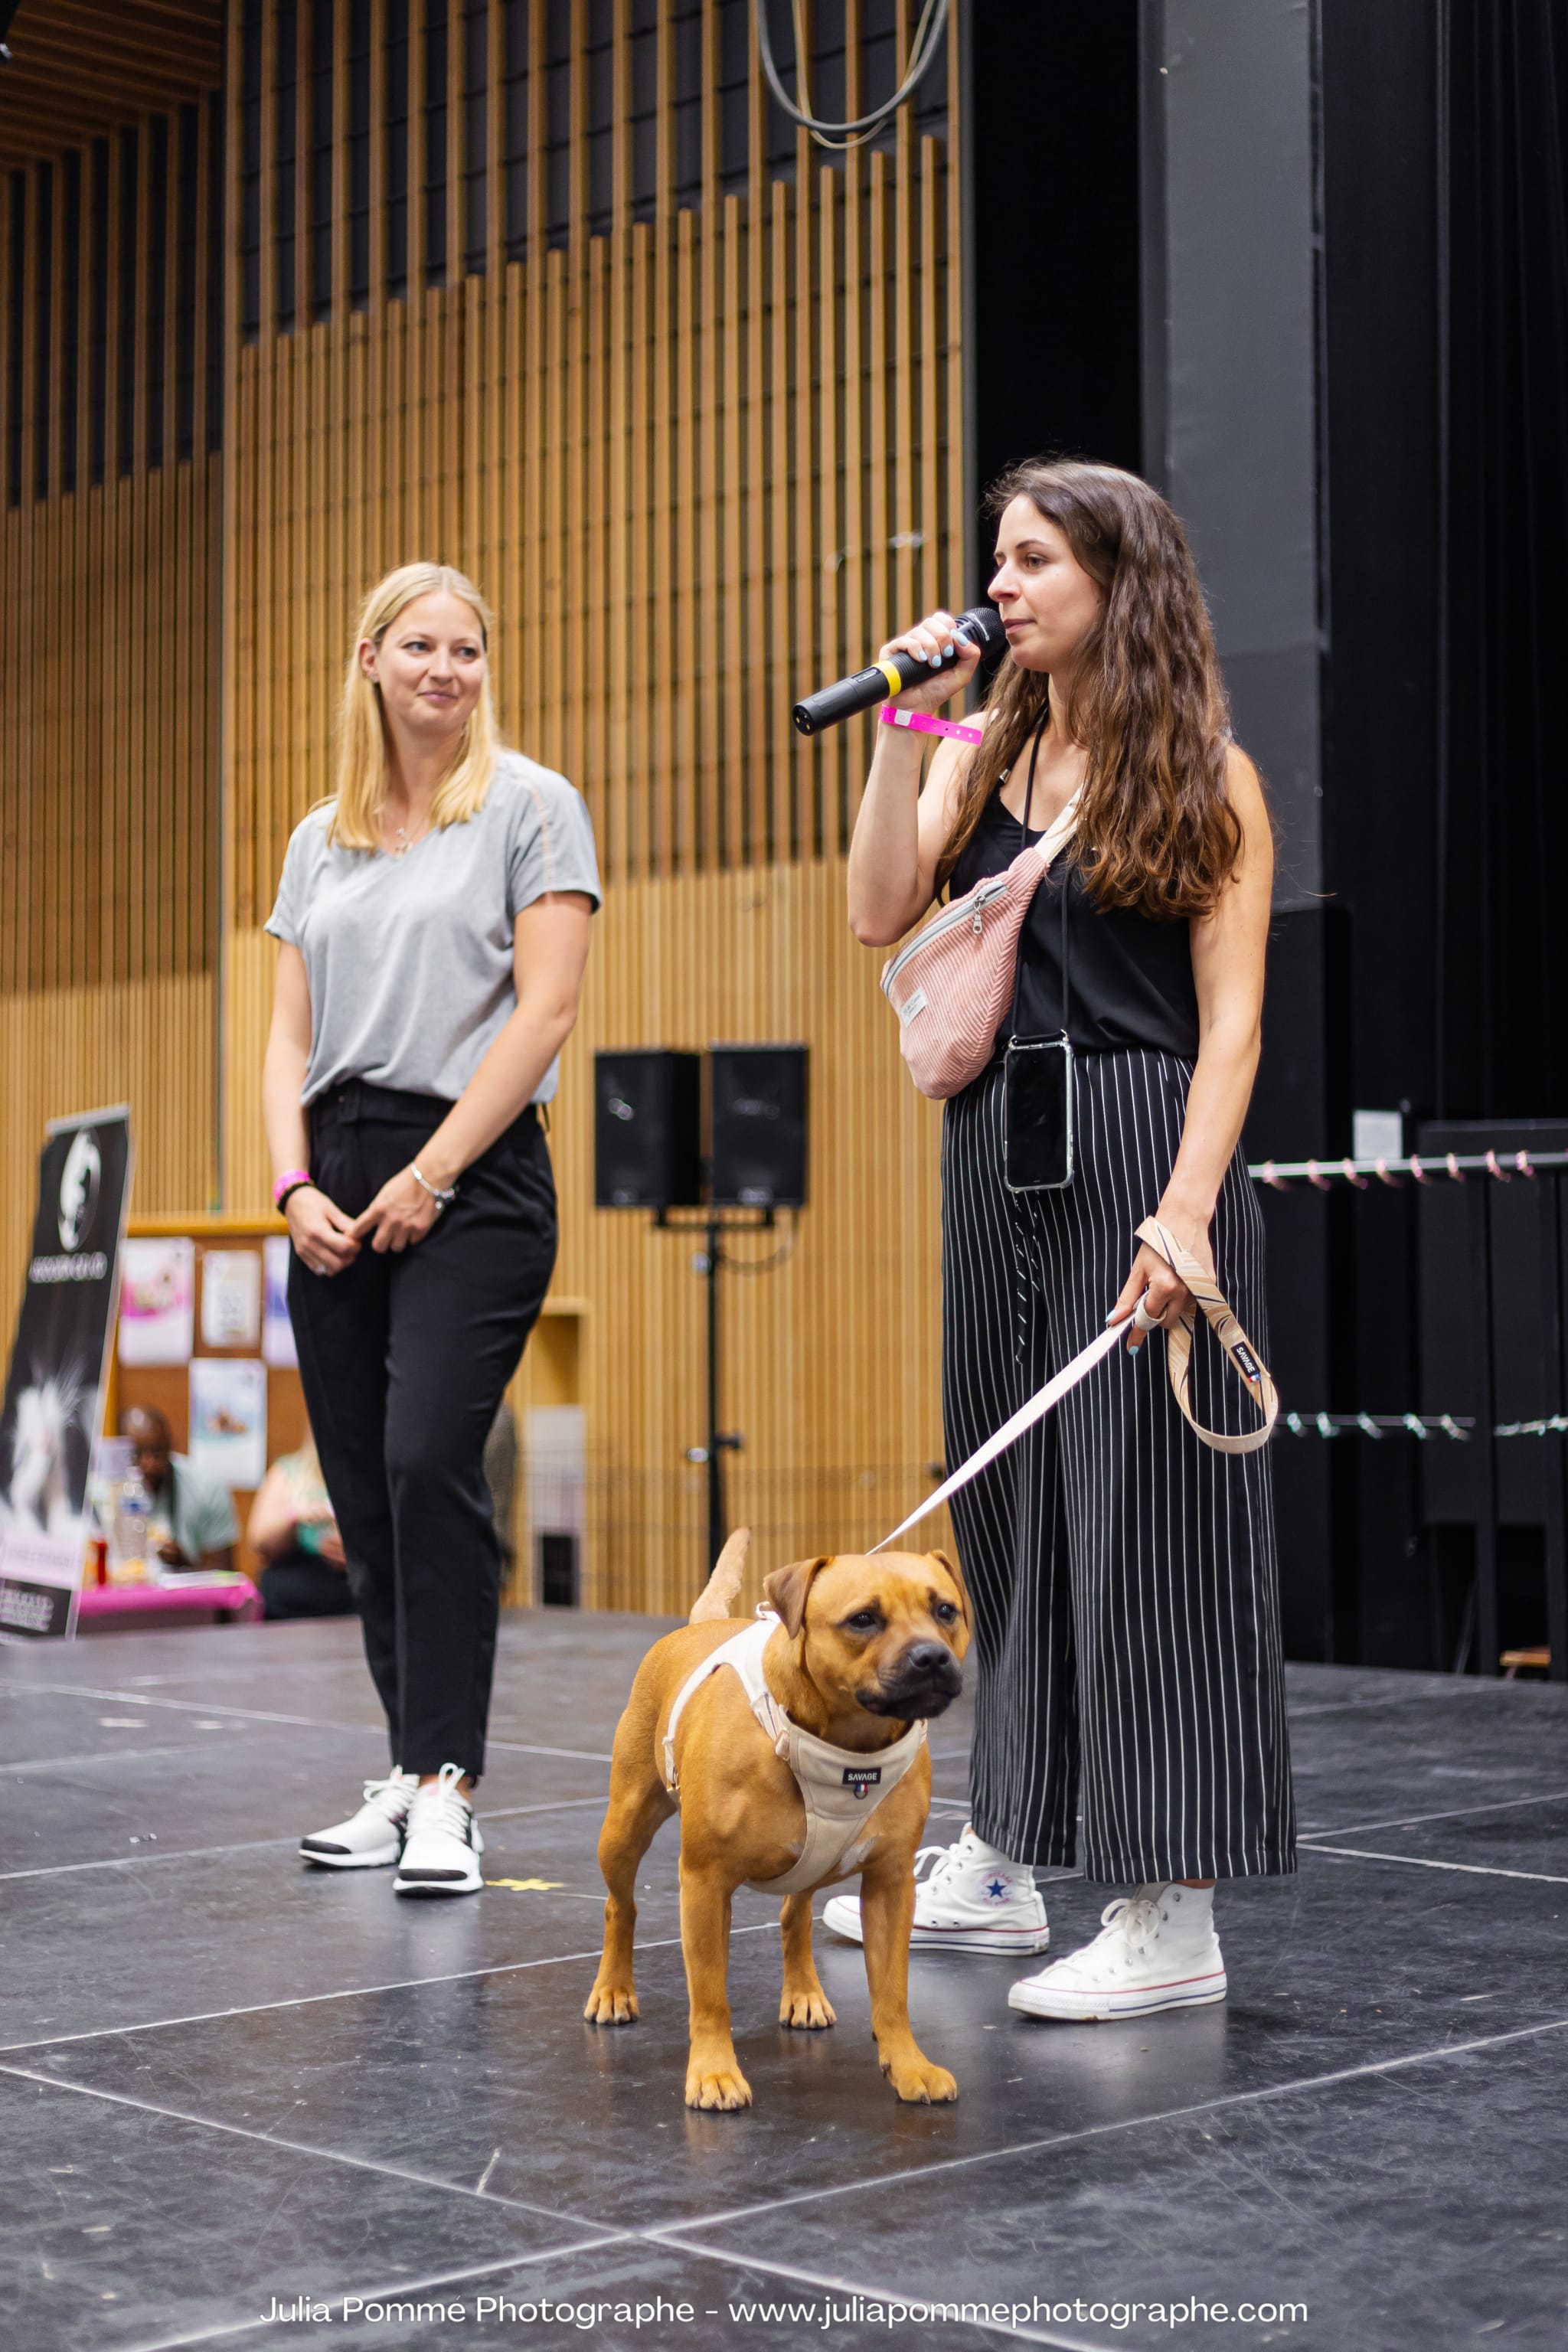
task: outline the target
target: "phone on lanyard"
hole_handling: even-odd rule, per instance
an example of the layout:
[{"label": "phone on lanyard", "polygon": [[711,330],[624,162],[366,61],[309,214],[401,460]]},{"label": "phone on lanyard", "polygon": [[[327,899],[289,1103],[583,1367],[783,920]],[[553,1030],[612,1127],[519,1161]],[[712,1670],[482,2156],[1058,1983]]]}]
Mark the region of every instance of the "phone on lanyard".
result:
[{"label": "phone on lanyard", "polygon": [[1066,1035],[1056,1038],[1012,1038],[1006,1050],[1004,1078],[1004,1180],[1011,1192],[1062,1188],[1071,1183],[1073,1175],[1072,1048]]}]

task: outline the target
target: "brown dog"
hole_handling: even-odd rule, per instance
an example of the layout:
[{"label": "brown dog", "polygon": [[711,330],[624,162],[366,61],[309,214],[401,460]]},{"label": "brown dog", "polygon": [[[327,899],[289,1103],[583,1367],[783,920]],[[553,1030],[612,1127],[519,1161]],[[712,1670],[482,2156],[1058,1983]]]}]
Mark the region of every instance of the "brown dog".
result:
[{"label": "brown dog", "polygon": [[[767,1692],[794,1727],[868,1762],[841,1774],[847,1787],[880,1778],[875,1759],[958,1696],[971,1627],[969,1598],[958,1568],[944,1554],[817,1557],[773,1571],[763,1589],[778,1620],[760,1661]],[[671,1746],[681,1820],[679,1919],[689,1996],[690,2043],[685,2095],[689,2107],[735,2110],[752,2099],[733,2050],[726,1983],[731,1900],[737,1886],[796,1874],[809,1831],[806,1805],[789,1763],[757,1716],[738,1672],[719,1666],[689,1694]],[[704,1658],[754,1623],[732,1615],[748,1538],[732,1538],[688,1625],[658,1641],[641,1664],[615,1738],[609,1805],[598,1847],[607,1889],[604,1956],[584,2014],[596,2024],[626,2024],[637,2018],[633,1969],[636,1873],[656,1832],[678,1807],[666,1784],[666,1728],[681,1688]],[[953,2076],[924,2058],[909,2028],[907,1990],[915,1853],[930,1804],[930,1762],[922,1738],[912,1763],[852,1831],[853,1842],[814,1886],[859,1874],[866,1963],[880,2064],[901,2101],[927,2103],[957,2097]],[[811,1943],[813,1885],[788,1894],[783,1909],[784,1975],[780,2023],[806,2030],[836,2021],[815,1969]]]}]

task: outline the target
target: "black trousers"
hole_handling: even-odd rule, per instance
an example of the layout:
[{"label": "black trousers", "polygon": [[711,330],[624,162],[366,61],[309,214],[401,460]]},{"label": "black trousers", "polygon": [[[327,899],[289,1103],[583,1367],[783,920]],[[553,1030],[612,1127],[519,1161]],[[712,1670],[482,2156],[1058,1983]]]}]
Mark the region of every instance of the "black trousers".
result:
[{"label": "black trousers", "polygon": [[268,1562],[258,1581],[266,1622],[351,1615],[357,1612],[346,1575],[321,1559],[297,1549]]},{"label": "black trousers", "polygon": [[[1160,1335],[1131,1357],[1120,1349],[952,1502],[953,1524],[975,1612],[976,1709],[970,1802],[975,1832],[1018,1862],[1071,1865],[1080,1795],[1085,1875],[1113,1883],[1290,1873],[1296,1862],[1268,1450],[1230,1456],[1203,1447],[1174,1405]],[[1136,1223],[1156,1209],[1181,1142],[1191,1066],[1167,1054],[1140,1050],[1075,1056],[1075,1177],[1066,1189],[1013,1195],[1003,1185],[1002,1069],[994,1065],[947,1105],[943,1137],[944,1411],[949,1464],[956,1466],[1100,1331],[1133,1262]],[[1225,1176],[1211,1231],[1220,1284],[1244,1327],[1268,1357],[1260,1210],[1239,1152]],[[1194,1349],[1194,1409],[1209,1428],[1238,1433],[1256,1425],[1251,1405],[1200,1317]]]},{"label": "black trousers", "polygon": [[[500,1559],[482,1460],[487,1434],[547,1292],[558,1245],[555,1195],[547,1147],[531,1106],[459,1179],[458,1197],[423,1240],[401,1254],[376,1255],[367,1246],[343,1273],[319,1277],[292,1257],[288,1289],[307,1408],[344,1549],[371,1672],[387,1716],[393,1764],[430,1774],[450,1760],[476,1777],[481,1771],[499,1617]],[[359,1214],[388,1179],[409,1163],[451,1107],[441,1100],[350,1082],[310,1107],[311,1177],[344,1213]]]}]

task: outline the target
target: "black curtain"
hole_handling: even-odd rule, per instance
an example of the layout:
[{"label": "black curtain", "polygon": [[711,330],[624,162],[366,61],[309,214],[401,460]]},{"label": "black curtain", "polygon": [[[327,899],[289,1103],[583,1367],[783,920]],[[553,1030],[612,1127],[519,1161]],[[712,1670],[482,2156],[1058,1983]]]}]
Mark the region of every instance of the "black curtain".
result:
[{"label": "black curtain", "polygon": [[1562,677],[1568,664],[1568,13],[1558,0],[1444,0],[1439,74],[1440,362],[1442,375],[1440,698],[1435,996],[1438,1111],[1450,1117],[1558,1115],[1568,1109],[1568,1020],[1561,944],[1568,931],[1568,734],[1563,726]]}]

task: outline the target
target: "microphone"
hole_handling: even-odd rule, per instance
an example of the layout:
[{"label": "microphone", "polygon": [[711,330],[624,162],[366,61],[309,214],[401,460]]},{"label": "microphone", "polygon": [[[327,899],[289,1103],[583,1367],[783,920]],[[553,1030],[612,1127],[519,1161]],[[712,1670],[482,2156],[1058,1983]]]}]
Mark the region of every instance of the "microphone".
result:
[{"label": "microphone", "polygon": [[[933,676],[937,667],[901,651],[807,697],[795,706],[792,714],[795,729],[807,737],[879,704],[910,686]],[[986,604],[968,610],[957,618],[954,635],[980,647],[983,653],[1005,643],[1005,631],[995,606]]]}]

